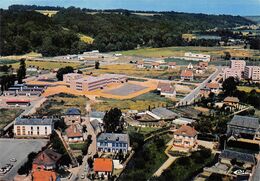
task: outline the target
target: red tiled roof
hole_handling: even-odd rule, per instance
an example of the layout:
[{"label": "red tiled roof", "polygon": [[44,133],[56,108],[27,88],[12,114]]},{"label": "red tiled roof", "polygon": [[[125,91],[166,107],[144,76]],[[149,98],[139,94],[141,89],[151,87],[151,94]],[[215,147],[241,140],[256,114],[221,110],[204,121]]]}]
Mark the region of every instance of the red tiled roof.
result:
[{"label": "red tiled roof", "polygon": [[176,62],[169,62],[168,65],[171,66],[176,66]]},{"label": "red tiled roof", "polygon": [[143,65],[144,63],[144,61],[138,61],[137,64],[139,65]]},{"label": "red tiled roof", "polygon": [[42,165],[51,165],[56,164],[57,161],[61,158],[61,154],[57,153],[52,150],[48,149],[45,150],[38,154],[36,158],[34,159],[33,164]]},{"label": "red tiled roof", "polygon": [[219,84],[218,83],[210,82],[212,83],[207,83],[207,87],[211,89],[218,89],[219,88]]},{"label": "red tiled roof", "polygon": [[181,75],[181,77],[192,77],[193,76],[193,72],[190,70],[182,70]]},{"label": "red tiled roof", "polygon": [[197,131],[192,127],[186,125],[182,125],[181,127],[174,132],[174,134],[183,135],[185,135],[193,137],[197,135]]},{"label": "red tiled roof", "polygon": [[82,137],[82,133],[77,126],[78,125],[73,124],[71,125],[65,130],[67,137],[71,138],[74,137]]},{"label": "red tiled roof", "polygon": [[153,66],[159,66],[161,64],[157,62],[153,62],[152,65]]},{"label": "red tiled roof", "polygon": [[94,171],[97,172],[112,172],[113,168],[113,164],[112,159],[106,158],[96,158],[94,161]]}]

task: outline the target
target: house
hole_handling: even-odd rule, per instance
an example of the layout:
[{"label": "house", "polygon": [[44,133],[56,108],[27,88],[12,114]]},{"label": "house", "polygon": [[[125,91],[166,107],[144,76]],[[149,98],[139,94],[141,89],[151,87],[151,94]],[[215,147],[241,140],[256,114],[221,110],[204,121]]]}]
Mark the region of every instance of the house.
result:
[{"label": "house", "polygon": [[176,62],[169,62],[168,64],[168,68],[171,69],[175,69],[176,67]]},{"label": "house", "polygon": [[247,137],[251,135],[252,138],[260,138],[259,135],[260,128],[259,119],[257,118],[252,117],[235,115],[230,122],[227,123],[227,134],[231,135],[235,134],[239,134],[241,136],[245,136]]},{"label": "house", "polygon": [[97,111],[93,111],[91,112],[90,113],[90,122],[94,120],[97,120],[101,123],[103,123],[104,115],[105,117],[105,112]]},{"label": "house", "polygon": [[26,84],[16,84],[12,86],[6,91],[4,91],[3,95],[6,96],[35,96],[39,96],[44,92],[47,87],[48,86],[42,85]]},{"label": "house", "polygon": [[128,152],[130,144],[129,138],[128,134],[109,133],[101,133],[97,138],[97,148],[98,152],[107,152],[112,153],[119,152],[121,149],[125,154]]},{"label": "house", "polygon": [[169,97],[175,97],[176,95],[176,91],[172,85],[170,84],[172,83],[160,82],[159,81],[157,88],[158,91],[160,91],[160,95],[162,96]]},{"label": "house", "polygon": [[81,122],[81,111],[79,109],[75,108],[69,108],[66,112],[64,118],[65,124],[67,125],[76,124],[80,124]]},{"label": "house", "polygon": [[137,68],[144,68],[144,61],[138,61],[137,64]]},{"label": "house", "polygon": [[55,171],[41,170],[36,170],[32,172],[32,175],[33,181],[58,181],[59,177],[58,177],[56,172]]},{"label": "house", "polygon": [[234,106],[235,107],[239,105],[239,99],[236,97],[231,97],[229,96],[224,99],[224,103],[225,105]]},{"label": "house", "polygon": [[182,70],[181,73],[181,78],[182,80],[186,80],[193,81],[194,77],[193,72],[194,71],[190,70],[185,69],[187,70]]},{"label": "house", "polygon": [[94,172],[96,173],[99,178],[103,178],[101,177],[107,178],[111,176],[113,172],[113,160],[109,158],[95,158],[93,165]]},{"label": "house", "polygon": [[211,83],[207,83],[205,87],[200,90],[200,94],[204,96],[204,97],[208,97],[211,92],[215,94],[219,94],[220,92],[220,84],[216,82],[209,82]]},{"label": "house", "polygon": [[160,67],[160,63],[156,62],[154,62],[151,64],[153,69],[159,69]]},{"label": "house", "polygon": [[55,170],[57,168],[57,164],[60,159],[62,156],[61,154],[57,153],[50,149],[46,149],[38,154],[34,160],[32,164],[33,164],[33,171],[36,170]]},{"label": "house", "polygon": [[239,152],[232,150],[230,150],[226,149],[222,151],[219,157],[221,163],[228,164],[228,165],[232,165],[231,162],[232,160],[236,160],[238,162],[243,163],[243,167],[245,168],[249,168],[255,166],[256,164],[256,160],[253,154],[251,154]]},{"label": "house", "polygon": [[203,74],[204,73],[204,69],[203,69],[199,67],[197,67],[195,71],[197,75],[198,74]]},{"label": "house", "polygon": [[150,115],[152,117],[157,120],[171,120],[177,117],[177,114],[165,108],[159,107],[161,108],[157,108],[150,110],[152,111],[146,111],[146,114]]},{"label": "house", "polygon": [[192,69],[194,68],[192,64],[193,63],[189,63],[187,67],[187,69],[193,70]]},{"label": "house", "polygon": [[71,124],[65,131],[65,140],[71,143],[72,142],[80,142],[84,141],[83,136],[82,130],[82,126],[78,124]]},{"label": "house", "polygon": [[186,125],[182,125],[181,127],[174,132],[173,145],[179,147],[189,148],[190,149],[194,147],[197,143],[197,131],[192,127]]},{"label": "house", "polygon": [[202,69],[203,70],[208,68],[208,62],[199,62],[198,65],[198,67]]},{"label": "house", "polygon": [[95,119],[93,120],[91,120],[90,123],[93,128],[96,135],[97,135],[102,132],[103,128],[102,130],[102,126],[99,120]]},{"label": "house", "polygon": [[46,118],[38,119],[40,118],[16,118],[14,124],[14,136],[17,138],[23,137],[42,138],[47,138],[50,136],[54,129],[54,124],[52,119]]}]

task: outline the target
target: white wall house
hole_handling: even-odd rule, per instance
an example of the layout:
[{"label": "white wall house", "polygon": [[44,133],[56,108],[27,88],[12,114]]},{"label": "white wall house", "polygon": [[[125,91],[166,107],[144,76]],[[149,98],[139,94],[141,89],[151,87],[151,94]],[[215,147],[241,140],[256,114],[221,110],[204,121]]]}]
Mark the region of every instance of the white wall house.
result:
[{"label": "white wall house", "polygon": [[15,137],[30,137],[41,138],[45,138],[49,137],[52,132],[53,132],[54,128],[53,120],[51,119],[45,119],[27,118],[16,118],[14,125],[14,133]]}]

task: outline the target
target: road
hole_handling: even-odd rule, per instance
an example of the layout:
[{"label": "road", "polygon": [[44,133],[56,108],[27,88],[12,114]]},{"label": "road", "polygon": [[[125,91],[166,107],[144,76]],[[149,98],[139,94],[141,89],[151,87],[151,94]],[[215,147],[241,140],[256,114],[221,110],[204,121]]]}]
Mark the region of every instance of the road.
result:
[{"label": "road", "polygon": [[218,67],[216,71],[212,74],[199,85],[191,92],[187,95],[175,105],[177,106],[182,105],[191,104],[191,103],[194,99],[198,97],[199,94],[201,89],[205,87],[206,84],[210,81],[214,80],[219,74],[220,72],[221,74],[222,68],[223,67]]}]

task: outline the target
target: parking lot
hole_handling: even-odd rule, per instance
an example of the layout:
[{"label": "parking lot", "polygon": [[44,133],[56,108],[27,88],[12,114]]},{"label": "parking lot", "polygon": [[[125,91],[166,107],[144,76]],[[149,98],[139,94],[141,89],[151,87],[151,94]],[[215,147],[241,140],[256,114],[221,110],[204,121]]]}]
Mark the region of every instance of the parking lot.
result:
[{"label": "parking lot", "polygon": [[[0,175],[0,180],[6,181],[13,180],[13,179],[17,173],[18,170],[23,163],[27,161],[27,156],[32,152],[39,152],[43,146],[47,145],[47,140],[33,140],[13,139],[0,139],[0,168],[4,167],[7,164],[12,164],[13,166],[11,170],[5,174],[1,176]],[[16,161],[15,162],[11,162],[10,159],[15,159]]]},{"label": "parking lot", "polygon": [[119,88],[114,89],[107,91],[104,92],[110,94],[114,95],[123,96],[127,96],[127,95],[135,93],[142,90],[146,89],[147,87],[139,85],[127,83],[127,84],[124,85]]}]

